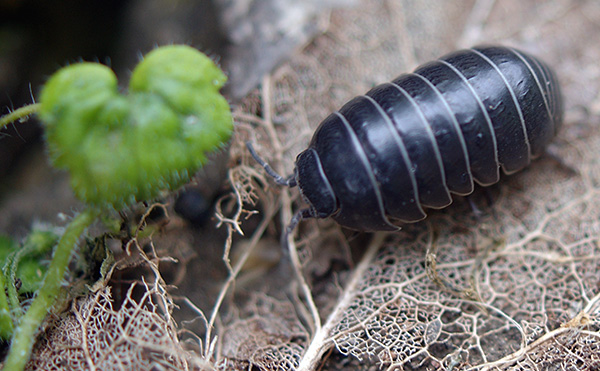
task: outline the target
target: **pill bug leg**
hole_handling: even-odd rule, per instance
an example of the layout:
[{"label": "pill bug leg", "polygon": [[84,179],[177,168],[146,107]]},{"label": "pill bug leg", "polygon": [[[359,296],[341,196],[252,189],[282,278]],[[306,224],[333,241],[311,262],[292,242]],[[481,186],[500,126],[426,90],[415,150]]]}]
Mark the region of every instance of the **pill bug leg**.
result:
[{"label": "pill bug leg", "polygon": [[473,214],[477,220],[480,220],[484,214],[484,213],[477,205],[471,196],[469,195],[465,197]]},{"label": "pill bug leg", "polygon": [[314,218],[314,216],[311,209],[305,208],[307,209],[302,209],[295,213],[285,229],[285,230],[281,237],[280,243],[283,248],[285,256],[289,256],[289,245],[288,241],[290,236],[300,222],[307,219]]},{"label": "pill bug leg", "polygon": [[550,147],[545,149],[544,156],[551,160],[555,163],[559,170],[563,171],[566,175],[572,177],[577,176],[581,176],[580,170],[573,165],[568,163],[557,153],[553,150],[554,149]]}]

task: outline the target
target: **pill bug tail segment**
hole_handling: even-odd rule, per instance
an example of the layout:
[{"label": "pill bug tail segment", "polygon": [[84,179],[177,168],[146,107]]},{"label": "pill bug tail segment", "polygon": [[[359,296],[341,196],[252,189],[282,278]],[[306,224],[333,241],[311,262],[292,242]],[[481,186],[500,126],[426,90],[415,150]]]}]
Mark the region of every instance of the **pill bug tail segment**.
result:
[{"label": "pill bug tail segment", "polygon": [[257,163],[258,163],[264,168],[268,175],[272,177],[274,181],[278,184],[290,187],[290,188],[294,187],[298,184],[295,179],[295,173],[287,177],[283,177],[274,170],[272,168],[268,163],[261,158],[255,150],[253,146],[251,141],[247,141],[246,146],[250,153]]}]

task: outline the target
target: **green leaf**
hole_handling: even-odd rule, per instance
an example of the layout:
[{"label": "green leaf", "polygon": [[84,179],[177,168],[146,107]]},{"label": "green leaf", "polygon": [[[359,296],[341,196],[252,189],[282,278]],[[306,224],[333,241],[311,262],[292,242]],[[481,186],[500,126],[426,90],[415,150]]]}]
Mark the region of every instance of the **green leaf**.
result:
[{"label": "green leaf", "polygon": [[186,183],[205,161],[207,154],[220,148],[231,136],[233,121],[228,103],[219,92],[227,77],[207,56],[188,46],[165,46],[151,52],[135,67],[130,81],[128,95],[119,93],[116,77],[110,69],[97,63],[84,63],[68,66],[56,72],[44,86],[41,96],[40,116],[45,125],[50,155],[55,166],[69,170],[73,189],[78,198],[94,206],[108,206],[118,209],[137,201],[153,199],[163,189],[175,189]]},{"label": "green leaf", "polygon": [[[19,294],[30,293],[34,293],[42,284],[42,278],[46,271],[50,252],[58,241],[59,235],[54,231],[34,228],[27,237],[21,246],[13,242],[8,244],[3,243],[3,239],[0,235],[0,260],[4,268],[4,273],[9,280],[8,284],[14,285],[15,281],[20,280]],[[13,304],[16,306],[17,295],[16,288],[12,287],[8,287],[9,294],[15,295]]]}]

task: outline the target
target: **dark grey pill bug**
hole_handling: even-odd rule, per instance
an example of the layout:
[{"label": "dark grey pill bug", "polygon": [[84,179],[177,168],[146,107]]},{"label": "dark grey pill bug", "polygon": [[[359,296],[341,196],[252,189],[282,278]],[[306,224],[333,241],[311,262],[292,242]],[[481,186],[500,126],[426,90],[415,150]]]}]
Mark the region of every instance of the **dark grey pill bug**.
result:
[{"label": "dark grey pill bug", "polygon": [[562,124],[563,106],[559,84],[553,71],[540,60],[513,48],[498,46],[481,46],[454,52],[419,67],[412,73],[402,75],[391,82],[378,85],[365,94],[352,99],[339,110],[328,116],[318,127],[307,149],[297,156],[294,174],[286,179],[278,175],[248,146],[254,157],[278,183],[293,187],[297,185],[309,207],[296,213],[288,228],[288,234],[301,219],[333,217],[341,226],[360,231],[396,230],[398,222],[415,222],[426,218],[426,208],[439,209],[452,204],[452,194],[464,196],[474,192],[474,182],[487,187],[499,181],[501,168],[505,174],[516,173],[542,154]]}]

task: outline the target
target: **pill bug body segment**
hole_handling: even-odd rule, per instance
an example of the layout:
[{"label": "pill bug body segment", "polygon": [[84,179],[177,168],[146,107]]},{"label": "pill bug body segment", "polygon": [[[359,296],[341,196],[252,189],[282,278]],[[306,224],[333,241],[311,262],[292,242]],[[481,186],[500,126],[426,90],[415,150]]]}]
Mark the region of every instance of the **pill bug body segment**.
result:
[{"label": "pill bug body segment", "polygon": [[543,62],[513,48],[494,46],[485,46],[455,52],[421,66],[412,73],[402,75],[391,82],[378,85],[362,96],[356,97],[328,117],[319,125],[307,149],[297,156],[294,178],[310,208],[297,217],[296,221],[308,217],[333,217],[339,224],[352,229],[366,231],[397,229],[396,222],[416,222],[426,217],[425,208],[446,208],[452,201],[452,194],[467,195],[473,191],[474,182],[486,186],[498,182],[500,167],[507,175],[519,171],[540,155],[559,129],[562,121],[562,101],[558,82],[552,71]]}]

